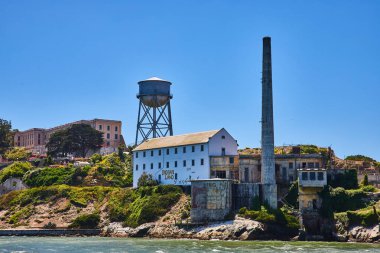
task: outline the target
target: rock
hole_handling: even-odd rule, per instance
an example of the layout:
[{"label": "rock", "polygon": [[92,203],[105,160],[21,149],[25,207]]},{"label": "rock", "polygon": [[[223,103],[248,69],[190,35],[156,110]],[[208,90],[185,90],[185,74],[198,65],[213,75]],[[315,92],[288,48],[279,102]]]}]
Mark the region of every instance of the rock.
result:
[{"label": "rock", "polygon": [[368,228],[367,228],[360,226],[352,227],[348,232],[348,236],[350,240],[350,241],[363,242],[375,242],[380,240],[379,224],[375,226]]},{"label": "rock", "polygon": [[143,237],[147,235],[149,230],[156,226],[155,225],[154,223],[146,223],[144,224],[143,224],[134,229],[129,235],[129,237]]}]

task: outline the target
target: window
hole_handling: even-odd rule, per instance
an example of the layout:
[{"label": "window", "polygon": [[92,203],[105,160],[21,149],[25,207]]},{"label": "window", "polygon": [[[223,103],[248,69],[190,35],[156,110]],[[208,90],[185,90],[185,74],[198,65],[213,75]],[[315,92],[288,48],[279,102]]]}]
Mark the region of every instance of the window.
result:
[{"label": "window", "polygon": [[226,178],[226,171],[216,171],[216,178]]},{"label": "window", "polygon": [[138,171],[138,165],[136,165],[135,168],[136,171]]},{"label": "window", "polygon": [[186,147],[183,147],[183,153],[186,153]]},{"label": "window", "polygon": [[201,151],[204,151],[204,145],[201,145]]},{"label": "window", "polygon": [[192,160],[192,166],[195,166],[195,160]]},{"label": "window", "polygon": [[202,166],[203,164],[204,166],[204,159],[202,158],[200,162]]},{"label": "window", "polygon": [[115,132],[119,131],[118,130],[118,126],[115,126]]},{"label": "window", "polygon": [[117,141],[118,137],[118,134],[115,134],[115,138]]},{"label": "window", "polygon": [[315,181],[316,179],[316,174],[317,173],[313,172],[308,173],[310,174],[309,177],[310,175],[310,180]]},{"label": "window", "polygon": [[308,180],[308,173],[306,172],[302,172],[302,180]]},{"label": "window", "polygon": [[320,166],[319,162],[316,162],[315,164],[315,168],[319,168]]},{"label": "window", "polygon": [[186,160],[183,160],[183,167],[186,167]]},{"label": "window", "polygon": [[110,146],[110,142],[109,141],[105,144],[108,146]]},{"label": "window", "polygon": [[302,164],[302,168],[306,168],[306,162],[303,162]]},{"label": "window", "polygon": [[153,163],[151,163],[150,168],[153,169]]},{"label": "window", "polygon": [[154,154],[154,151],[152,149],[151,151],[151,155],[153,158]]},{"label": "window", "polygon": [[174,164],[175,167],[177,167],[177,161],[175,161]]},{"label": "window", "polygon": [[222,139],[226,139],[225,138],[224,134],[223,136],[221,136]]},{"label": "window", "polygon": [[136,152],[136,156],[134,157],[138,158],[138,152]]},{"label": "window", "polygon": [[161,175],[158,175],[158,181],[161,182]]},{"label": "window", "polygon": [[293,169],[293,162],[289,162],[289,167],[288,165],[289,169]]},{"label": "window", "polygon": [[224,156],[225,156],[225,148],[222,148],[221,151],[221,155]]},{"label": "window", "polygon": [[178,148],[175,148],[175,154],[179,153],[178,152]]},{"label": "window", "polygon": [[159,153],[158,155],[161,156],[161,150],[160,148]]},{"label": "window", "polygon": [[146,157],[146,151],[143,151],[143,157]]},{"label": "window", "polygon": [[175,178],[177,181],[177,173],[175,173]]},{"label": "window", "polygon": [[98,128],[100,130],[102,130],[102,125],[99,125]]},{"label": "window", "polygon": [[143,164],[143,170],[145,170],[146,166],[147,165]]},{"label": "window", "polygon": [[192,152],[195,152],[195,146],[192,146]]},{"label": "window", "polygon": [[229,157],[229,163],[232,164],[234,163],[234,157]]},{"label": "window", "polygon": [[189,180],[191,180],[191,175],[189,175]]},{"label": "window", "polygon": [[166,162],[166,168],[169,168],[169,164],[170,166],[169,162]]},{"label": "window", "polygon": [[314,168],[314,163],[313,162],[309,162],[308,164],[308,168]]},{"label": "window", "polygon": [[161,169],[161,162],[158,163],[158,168]]},{"label": "window", "polygon": [[110,135],[111,134],[107,133],[107,139],[110,139]]},{"label": "window", "polygon": [[169,153],[169,149],[166,149],[166,154],[169,155],[170,151]]},{"label": "window", "polygon": [[108,124],[107,129],[107,131],[110,131],[110,126]]},{"label": "window", "polygon": [[322,172],[318,172],[318,180],[320,181],[324,180],[324,173]]}]

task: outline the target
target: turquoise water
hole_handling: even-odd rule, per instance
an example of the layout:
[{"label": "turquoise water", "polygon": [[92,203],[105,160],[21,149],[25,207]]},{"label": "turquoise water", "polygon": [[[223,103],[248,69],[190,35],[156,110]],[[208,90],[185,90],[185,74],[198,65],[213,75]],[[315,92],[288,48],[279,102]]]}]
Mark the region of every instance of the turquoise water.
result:
[{"label": "turquoise water", "polygon": [[109,238],[95,237],[70,237],[66,238],[48,237],[0,237],[0,252],[28,253],[31,252],[35,253],[44,252],[68,252],[72,253],[81,252],[101,253],[106,252],[153,252],[157,253],[176,252],[242,252],[275,253],[279,252],[283,253],[292,252],[359,252],[363,253],[368,252],[380,252],[380,245],[370,244],[347,243],[305,242],[255,241],[246,242],[232,241],[207,241],[185,240],[174,240],[140,239]]}]

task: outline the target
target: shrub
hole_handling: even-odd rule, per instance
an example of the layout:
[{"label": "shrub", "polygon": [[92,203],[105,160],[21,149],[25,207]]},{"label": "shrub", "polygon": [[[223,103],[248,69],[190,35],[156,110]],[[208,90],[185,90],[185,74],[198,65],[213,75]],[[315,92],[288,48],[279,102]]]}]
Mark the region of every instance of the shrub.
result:
[{"label": "shrub", "polygon": [[286,194],[285,201],[294,208],[298,208],[298,181],[295,181],[289,188],[289,189],[287,196]]},{"label": "shrub", "polygon": [[11,161],[24,161],[28,159],[31,155],[31,152],[26,149],[27,148],[21,147],[14,147],[6,152],[5,155],[6,158]]},{"label": "shrub", "polygon": [[79,216],[75,219],[73,221],[69,226],[69,228],[91,229],[97,228],[100,222],[100,218],[99,214],[95,214],[95,213],[93,214],[84,214]]},{"label": "shrub", "polygon": [[98,163],[99,162],[103,160],[101,159],[103,159],[101,154],[96,153],[94,154],[90,157],[91,162],[94,164]]},{"label": "shrub", "polygon": [[362,186],[368,186],[369,182],[368,181],[368,176],[369,175],[365,174],[362,182],[361,183]]},{"label": "shrub", "polygon": [[375,187],[372,185],[367,185],[362,187],[361,186],[361,190],[365,192],[375,192],[377,191],[376,187]]},{"label": "shrub", "polygon": [[328,184],[334,188],[338,187],[342,187],[345,189],[356,189],[359,187],[357,177],[357,170],[355,169],[347,169],[349,170],[345,170],[343,174],[337,174],[334,179],[329,180]]},{"label": "shrub", "polygon": [[45,229],[55,229],[57,226],[55,223],[49,222],[42,227]]},{"label": "shrub", "polygon": [[13,177],[17,177],[22,178],[26,172],[32,169],[34,167],[28,162],[15,162],[13,163],[2,170],[0,172],[0,183],[4,182],[5,181],[9,178]]},{"label": "shrub", "polygon": [[154,180],[151,174],[148,174],[144,172],[140,177],[138,180],[138,184],[137,182],[138,187],[147,186],[154,186],[158,184],[156,180]]}]

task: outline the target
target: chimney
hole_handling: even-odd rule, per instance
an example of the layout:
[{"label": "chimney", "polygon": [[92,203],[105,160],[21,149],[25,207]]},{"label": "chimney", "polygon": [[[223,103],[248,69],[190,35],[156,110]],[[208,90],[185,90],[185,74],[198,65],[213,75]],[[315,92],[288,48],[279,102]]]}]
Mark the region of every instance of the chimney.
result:
[{"label": "chimney", "polygon": [[262,152],[261,163],[262,167],[261,174],[261,182],[262,186],[263,200],[273,208],[277,208],[277,188],[275,174],[274,144],[274,136],[273,113],[272,77],[271,48],[271,37],[264,37],[263,40],[262,85],[262,119],[261,121],[262,125],[261,142]]}]

